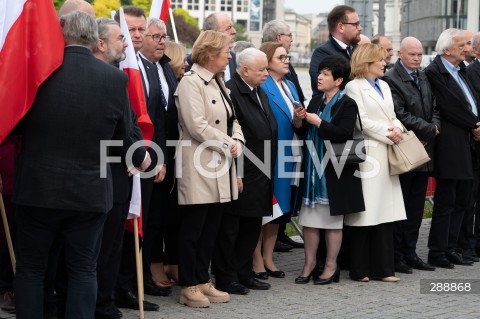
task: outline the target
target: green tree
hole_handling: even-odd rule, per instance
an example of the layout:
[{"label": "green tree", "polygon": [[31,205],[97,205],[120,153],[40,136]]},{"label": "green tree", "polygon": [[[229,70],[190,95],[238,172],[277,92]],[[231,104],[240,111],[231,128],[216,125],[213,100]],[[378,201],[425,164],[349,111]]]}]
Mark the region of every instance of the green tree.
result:
[{"label": "green tree", "polygon": [[247,33],[246,35],[245,27],[242,24],[238,23],[234,23],[234,27],[236,31],[235,40],[236,41],[250,41],[250,40]]},{"label": "green tree", "polygon": [[117,10],[121,5],[120,0],[95,0],[94,4],[93,2],[93,6],[95,13],[96,17],[106,17],[110,18],[111,16],[111,11],[113,10]]},{"label": "green tree", "polygon": [[132,0],[122,0],[120,1],[122,6],[131,5],[132,5]]},{"label": "green tree", "polygon": [[132,5],[139,7],[145,10],[147,18],[149,16],[149,12],[151,8],[151,6],[152,0],[132,0]]},{"label": "green tree", "polygon": [[180,8],[178,8],[173,11],[174,15],[181,16],[183,16],[186,23],[191,26],[197,28],[195,29],[199,30],[198,22],[195,18],[191,16],[187,10]]},{"label": "green tree", "polygon": [[57,11],[58,13],[58,11],[66,0],[53,0],[53,1],[55,8]]},{"label": "green tree", "polygon": [[[175,11],[174,15],[173,13],[178,39],[181,42],[187,47],[192,47],[194,42],[198,38],[200,31],[198,27],[198,24],[195,19],[195,25],[187,23],[184,15],[177,15]],[[173,31],[171,22],[170,18],[167,24],[167,31],[168,35],[172,38],[172,41],[174,41],[173,36]]]}]

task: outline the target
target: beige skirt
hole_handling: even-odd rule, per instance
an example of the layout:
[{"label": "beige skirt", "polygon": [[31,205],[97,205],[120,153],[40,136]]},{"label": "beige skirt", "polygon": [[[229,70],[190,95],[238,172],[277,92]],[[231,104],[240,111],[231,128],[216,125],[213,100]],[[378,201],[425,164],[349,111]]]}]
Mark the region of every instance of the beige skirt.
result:
[{"label": "beige skirt", "polygon": [[330,212],[329,205],[316,204],[314,209],[306,205],[302,206],[299,216],[298,220],[300,225],[308,227],[324,229],[343,229],[343,215],[337,216],[330,216]]}]

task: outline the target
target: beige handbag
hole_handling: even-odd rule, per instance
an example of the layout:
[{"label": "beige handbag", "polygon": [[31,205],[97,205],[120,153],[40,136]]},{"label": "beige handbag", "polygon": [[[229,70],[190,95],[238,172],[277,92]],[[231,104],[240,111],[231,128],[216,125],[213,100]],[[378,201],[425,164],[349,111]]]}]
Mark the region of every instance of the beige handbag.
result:
[{"label": "beige handbag", "polygon": [[402,135],[403,139],[398,144],[388,145],[388,158],[390,175],[397,175],[408,172],[430,161],[430,159],[423,145],[412,130],[406,131],[405,126]]}]

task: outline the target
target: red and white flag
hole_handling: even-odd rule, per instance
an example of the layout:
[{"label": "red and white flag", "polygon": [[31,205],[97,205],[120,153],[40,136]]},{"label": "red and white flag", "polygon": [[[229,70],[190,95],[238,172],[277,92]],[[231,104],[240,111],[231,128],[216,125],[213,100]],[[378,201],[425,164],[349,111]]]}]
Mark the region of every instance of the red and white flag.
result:
[{"label": "red and white flag", "polygon": [[171,6],[170,1],[171,0],[153,0],[152,3],[150,12],[149,17],[159,18],[161,20],[166,24],[167,24],[169,16],[169,10]]},{"label": "red and white flag", "polygon": [[13,128],[27,112],[33,103],[38,88],[45,79],[62,64],[64,51],[64,41],[60,25],[52,1],[38,0],[0,0],[0,104],[0,144]]},{"label": "red and white flag", "polygon": [[[137,115],[139,126],[142,132],[143,137],[147,142],[152,140],[154,131],[153,125],[147,111],[146,100],[141,75],[138,64],[137,57],[135,53],[133,45],[125,18],[123,8],[119,8],[120,21],[120,26],[128,45],[125,52],[126,54],[126,59],[120,62],[120,69],[127,73],[129,79],[128,86],[128,92],[131,106]],[[133,223],[130,219],[138,218],[139,229],[138,229],[140,236],[142,236],[141,201],[141,187],[139,174],[133,176],[132,196],[130,204],[128,220],[126,224],[126,229],[133,232]]]},{"label": "red and white flag", "polygon": [[262,221],[262,225],[264,225],[279,217],[283,215],[283,213],[279,205],[275,196],[273,196],[272,199],[272,206],[273,204],[272,214],[271,216],[267,216],[263,217]]}]

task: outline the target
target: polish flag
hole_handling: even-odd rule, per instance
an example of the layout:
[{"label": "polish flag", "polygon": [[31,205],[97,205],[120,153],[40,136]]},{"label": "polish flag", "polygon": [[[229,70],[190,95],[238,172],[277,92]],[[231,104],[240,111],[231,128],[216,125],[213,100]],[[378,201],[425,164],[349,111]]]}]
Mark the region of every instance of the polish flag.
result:
[{"label": "polish flag", "polygon": [[33,103],[38,88],[44,80],[62,64],[64,51],[64,41],[60,25],[52,1],[38,0],[0,0],[0,104],[0,144],[14,127],[27,112]]},{"label": "polish flag", "polygon": [[149,17],[159,18],[161,20],[166,24],[167,24],[169,16],[169,10],[171,6],[170,1],[171,0],[153,0],[152,3],[150,12]]},{"label": "polish flag", "polygon": [[[147,111],[146,101],[144,91],[141,75],[138,65],[137,57],[135,53],[133,45],[125,18],[123,8],[119,8],[120,21],[120,26],[128,45],[125,52],[126,54],[126,59],[120,62],[120,69],[127,73],[129,78],[128,87],[128,92],[131,106],[137,115],[138,119],[138,123],[143,135],[144,140],[148,142],[152,140],[154,129],[153,125]],[[133,232],[133,218],[138,218],[139,229],[138,230],[141,237],[143,236],[141,210],[141,187],[139,174],[135,174],[133,178],[132,197],[130,203],[128,219],[129,219],[126,224],[126,229]]]},{"label": "polish flag", "polygon": [[273,196],[272,199],[273,211],[272,216],[269,216],[263,217],[262,221],[262,225],[264,225],[279,217],[283,215],[283,213],[281,209],[275,196]]}]

